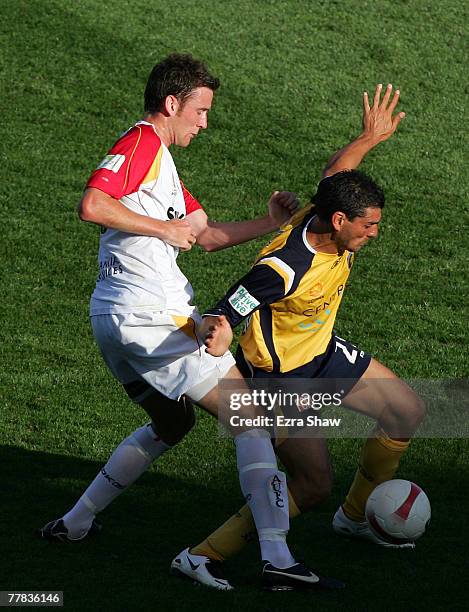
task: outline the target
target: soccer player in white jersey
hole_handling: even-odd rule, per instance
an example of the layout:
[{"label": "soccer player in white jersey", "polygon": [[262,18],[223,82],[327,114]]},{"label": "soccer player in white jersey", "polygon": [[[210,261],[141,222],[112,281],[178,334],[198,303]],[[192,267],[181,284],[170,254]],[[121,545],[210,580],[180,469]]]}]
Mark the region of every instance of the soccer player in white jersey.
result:
[{"label": "soccer player in white jersey", "polygon": [[[197,333],[200,318],[194,305],[191,285],[178,267],[176,260],[179,249],[189,250],[196,240],[204,249],[224,248],[272,231],[287,220],[298,204],[290,192],[274,193],[269,202],[269,215],[252,221],[221,224],[210,222],[202,208],[181,183],[168,147],[172,145],[187,147],[200,130],[207,127],[207,118],[218,82],[201,62],[188,55],[173,54],[152,68],[145,92],[145,115],[117,141],[89,180],[79,208],[80,219],[102,226],[99,253],[99,272],[90,307],[93,332],[106,364],[133,400],[144,408],[153,420],[124,440],[72,509],[40,530],[42,537],[53,540],[80,541],[93,528],[95,516],[140,475],[159,456],[177,442],[193,424],[191,408],[179,400],[184,394],[216,417],[223,407],[217,384],[219,378],[235,379],[242,386],[244,382],[229,351],[215,357],[206,351]],[[286,543],[289,522],[284,473],[279,471],[268,432],[260,428],[233,431],[241,487],[254,517],[260,541],[264,587],[272,590],[310,587],[340,588],[344,583],[320,576],[295,560]],[[208,565],[202,564],[206,582],[228,590],[230,585]],[[254,417],[257,413],[253,405],[244,409],[244,417]],[[169,406],[161,397],[175,400]],[[191,564],[183,555],[182,563]]]}]

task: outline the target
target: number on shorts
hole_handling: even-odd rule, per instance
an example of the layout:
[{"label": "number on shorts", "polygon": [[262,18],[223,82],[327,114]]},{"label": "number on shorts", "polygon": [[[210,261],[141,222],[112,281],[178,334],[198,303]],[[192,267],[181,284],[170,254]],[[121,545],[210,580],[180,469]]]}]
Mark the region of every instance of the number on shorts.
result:
[{"label": "number on shorts", "polygon": [[343,352],[348,361],[352,364],[355,364],[358,353],[357,349],[353,349],[351,353],[346,346],[340,342],[339,342],[336,337],[336,350],[335,348],[336,352],[339,347]]}]

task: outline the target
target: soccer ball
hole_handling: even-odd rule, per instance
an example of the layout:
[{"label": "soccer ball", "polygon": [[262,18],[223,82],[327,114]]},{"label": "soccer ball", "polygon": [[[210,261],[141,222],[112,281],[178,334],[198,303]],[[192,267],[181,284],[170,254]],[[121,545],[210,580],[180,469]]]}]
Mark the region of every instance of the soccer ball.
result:
[{"label": "soccer ball", "polygon": [[423,535],[429,523],[431,515],[431,509],[429,499],[423,490],[417,484],[401,479],[393,479],[378,485],[373,491],[367,500],[365,513],[368,524],[376,536],[388,542],[395,544],[400,544],[414,541]]}]

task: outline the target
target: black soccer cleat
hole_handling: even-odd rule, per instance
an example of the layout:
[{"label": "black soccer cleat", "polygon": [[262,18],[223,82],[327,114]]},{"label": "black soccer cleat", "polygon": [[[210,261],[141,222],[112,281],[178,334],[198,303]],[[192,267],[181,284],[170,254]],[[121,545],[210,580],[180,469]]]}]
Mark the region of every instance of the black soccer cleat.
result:
[{"label": "black soccer cleat", "polygon": [[324,589],[331,590],[345,588],[345,583],[340,580],[334,578],[322,576],[310,570],[302,563],[297,563],[290,567],[283,569],[274,567],[270,562],[264,561],[262,575],[263,589],[270,591],[284,591],[314,589]]},{"label": "black soccer cleat", "polygon": [[88,531],[84,535],[79,538],[70,538],[68,534],[68,530],[64,523],[63,519],[57,519],[48,523],[43,527],[37,530],[38,537],[49,541],[62,542],[82,542],[87,538],[98,534],[102,529],[102,525],[94,519]]}]

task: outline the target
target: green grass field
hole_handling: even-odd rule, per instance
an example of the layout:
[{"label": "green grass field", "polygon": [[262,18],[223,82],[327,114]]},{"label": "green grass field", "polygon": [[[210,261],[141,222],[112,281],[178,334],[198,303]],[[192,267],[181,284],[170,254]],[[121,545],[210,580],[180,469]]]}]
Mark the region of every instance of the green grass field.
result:
[{"label": "green grass field", "polygon": [[[55,546],[32,538],[34,529],[68,510],[120,440],[146,421],[107,372],[93,340],[87,314],[89,297],[94,285],[99,229],[79,222],[75,209],[85,182],[116,137],[142,115],[143,86],[153,65],[171,51],[188,51],[204,59],[222,82],[210,116],[210,126],[188,149],[173,151],[181,177],[215,220],[239,220],[262,214],[273,189],[296,190],[305,204],[330,154],[359,132],[362,91],[388,81],[402,89],[400,108],[408,113],[394,138],[371,153],[362,167],[383,186],[387,199],[380,239],[360,254],[337,323],[337,330],[406,378],[461,379],[469,375],[468,326],[469,318],[467,132],[467,13],[459,0],[306,1],[286,0],[115,1],[3,0],[0,27],[2,186],[0,197],[3,225],[1,281],[0,466],[0,590],[64,590],[66,610],[269,610],[465,610],[469,539],[467,529],[469,443],[462,439],[417,439],[401,463],[400,475],[424,486],[432,502],[432,527],[414,552],[390,552],[337,539],[329,522],[354,473],[361,441],[337,439],[330,444],[336,479],[332,498],[314,511],[295,520],[290,533],[291,546],[314,566],[348,581],[347,591],[330,594],[264,594],[257,588],[258,554],[255,546],[226,565],[231,580],[240,587],[230,594],[207,591],[168,577],[169,562],[183,547],[198,541],[241,505],[232,444],[218,436],[216,423],[200,413],[197,428],[101,516],[105,528],[100,538],[81,545]],[[224,252],[207,254],[197,249],[180,257],[181,266],[193,283],[201,308],[208,305],[248,267],[265,238]]]}]

